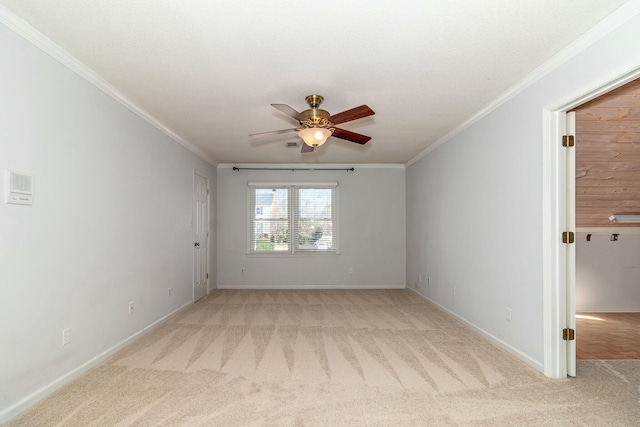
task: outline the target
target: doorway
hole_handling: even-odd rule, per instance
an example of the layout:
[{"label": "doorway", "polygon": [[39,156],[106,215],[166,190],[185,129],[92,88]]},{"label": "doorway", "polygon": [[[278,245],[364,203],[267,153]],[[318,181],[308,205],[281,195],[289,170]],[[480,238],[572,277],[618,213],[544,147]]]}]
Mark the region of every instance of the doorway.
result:
[{"label": "doorway", "polygon": [[576,323],[577,359],[640,359],[640,290],[637,286],[640,281],[640,223],[623,223],[610,221],[611,215],[640,214],[640,79],[635,79],[574,109],[576,117],[575,147],[576,165],[576,209]]},{"label": "doorway", "polygon": [[570,353],[572,344],[563,339],[563,329],[575,323],[575,315],[571,314],[570,300],[575,299],[575,282],[571,283],[570,277],[575,277],[575,259],[571,260],[571,251],[567,251],[567,246],[573,243],[564,243],[561,237],[564,232],[577,232],[568,221],[572,214],[575,218],[575,207],[571,204],[568,189],[575,181],[575,168],[568,168],[567,151],[572,149],[562,146],[562,136],[567,134],[567,112],[597,97],[640,77],[640,67],[612,78],[606,77],[593,83],[585,92],[563,102],[543,109],[544,132],[543,151],[543,248],[544,366],[544,375],[554,378],[565,378],[575,367],[575,353]]}]

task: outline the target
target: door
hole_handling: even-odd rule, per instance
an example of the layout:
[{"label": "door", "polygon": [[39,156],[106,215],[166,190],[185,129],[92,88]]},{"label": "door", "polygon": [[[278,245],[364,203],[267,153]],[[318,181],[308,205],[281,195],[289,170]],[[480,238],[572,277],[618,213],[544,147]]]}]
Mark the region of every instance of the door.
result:
[{"label": "door", "polygon": [[208,292],[208,271],[209,237],[209,199],[208,178],[202,176],[194,171],[193,217],[193,222],[194,270],[194,302],[205,296]]},{"label": "door", "polygon": [[[566,244],[566,327],[575,331],[576,327],[576,312],[575,308],[576,300],[576,244]],[[576,233],[575,212],[576,182],[575,159],[575,147],[566,149],[566,230]],[[567,341],[567,375],[574,377],[576,376],[576,339]],[[575,112],[568,112],[566,115],[566,135],[576,135]]]}]

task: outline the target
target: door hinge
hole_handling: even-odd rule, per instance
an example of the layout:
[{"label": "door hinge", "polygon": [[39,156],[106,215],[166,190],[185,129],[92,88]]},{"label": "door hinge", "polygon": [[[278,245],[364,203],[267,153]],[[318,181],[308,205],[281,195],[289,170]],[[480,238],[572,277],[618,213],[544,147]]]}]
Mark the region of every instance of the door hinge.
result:
[{"label": "door hinge", "polygon": [[574,147],[575,143],[575,136],[573,135],[563,135],[562,140],[562,146],[565,147]]},{"label": "door hinge", "polygon": [[563,340],[568,341],[576,340],[575,339],[575,331],[574,329],[566,328],[564,329],[563,330]]},{"label": "door hinge", "polygon": [[566,244],[573,244],[575,241],[575,236],[574,232],[563,232],[562,235],[562,242]]},{"label": "door hinge", "polygon": [[206,273],[206,279],[210,278],[209,277],[209,273]]},{"label": "door hinge", "polygon": [[207,190],[207,195],[211,194],[210,193],[210,191],[208,188]]}]

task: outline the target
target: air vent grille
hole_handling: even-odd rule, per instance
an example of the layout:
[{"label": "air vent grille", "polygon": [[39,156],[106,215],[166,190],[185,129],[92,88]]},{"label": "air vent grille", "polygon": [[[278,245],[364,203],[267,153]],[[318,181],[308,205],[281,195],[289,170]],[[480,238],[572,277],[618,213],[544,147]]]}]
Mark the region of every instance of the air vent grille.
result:
[{"label": "air vent grille", "polygon": [[31,205],[33,200],[33,177],[30,175],[20,173],[8,170],[6,170],[5,199],[6,203],[13,204]]},{"label": "air vent grille", "polygon": [[28,194],[32,194],[32,178],[31,176],[9,171],[10,181],[10,191],[15,193]]}]

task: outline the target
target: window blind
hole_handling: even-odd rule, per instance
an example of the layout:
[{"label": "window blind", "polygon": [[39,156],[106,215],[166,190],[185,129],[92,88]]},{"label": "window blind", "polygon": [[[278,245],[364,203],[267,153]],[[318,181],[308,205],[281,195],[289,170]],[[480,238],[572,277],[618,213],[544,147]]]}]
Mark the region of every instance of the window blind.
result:
[{"label": "window blind", "polygon": [[295,187],[295,206],[294,213],[296,237],[293,242],[295,252],[336,252],[335,240],[337,232],[335,220],[336,216],[335,187],[324,188],[312,187]]},{"label": "window blind", "polygon": [[289,236],[290,224],[290,190],[286,187],[255,187],[250,187],[250,201],[249,205],[250,215],[250,225],[249,242],[250,252],[290,252],[290,240]]},{"label": "window blind", "polygon": [[305,184],[271,184],[249,183],[249,253],[338,253],[337,183]]}]

